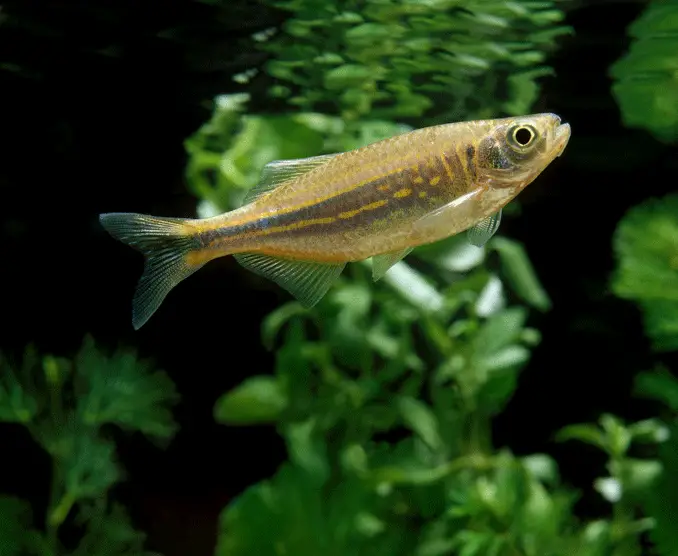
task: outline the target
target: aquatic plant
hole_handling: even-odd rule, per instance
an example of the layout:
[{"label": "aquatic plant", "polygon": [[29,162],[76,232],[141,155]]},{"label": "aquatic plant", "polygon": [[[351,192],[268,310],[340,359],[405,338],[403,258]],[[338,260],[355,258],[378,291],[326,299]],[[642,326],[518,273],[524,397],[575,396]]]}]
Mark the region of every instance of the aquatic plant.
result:
[{"label": "aquatic plant", "polygon": [[[581,524],[573,509],[578,495],[560,482],[556,462],[544,453],[519,458],[506,449],[495,449],[490,426],[516,389],[518,376],[540,336],[526,324],[527,310],[519,305],[503,303],[504,281],[490,274],[478,258],[472,262],[458,252],[446,255],[447,266],[468,264],[466,271],[444,289],[438,303],[425,303],[434,296],[421,277],[410,282],[409,299],[399,290],[372,287],[368,270],[358,267],[352,277],[344,280],[310,313],[294,302],[281,306],[262,323],[262,340],[271,350],[277,347],[275,376],[252,376],[216,403],[215,419],[227,425],[275,424],[286,442],[290,460],[270,479],[252,486],[222,512],[218,556],[253,554],[413,554],[430,556],[452,554],[560,555],[639,554],[640,535],[653,527],[653,520],[638,515],[639,497],[658,476],[661,466],[653,459],[632,459],[632,444],[657,444],[667,437],[664,422],[651,419],[628,425],[611,415],[603,415],[598,425],[572,425],[560,432],[559,439],[590,442],[608,455],[608,475],[597,480],[594,487],[611,505],[611,517]],[[429,277],[445,274],[430,258]]]},{"label": "aquatic plant", "polygon": [[[0,421],[25,427],[52,462],[51,492],[43,524],[36,522],[42,511],[32,511],[28,502],[13,496],[0,496],[0,555],[5,556],[39,555],[44,556],[139,556],[150,553],[143,549],[145,535],[133,528],[124,508],[109,497],[108,492],[123,476],[115,455],[115,445],[103,427],[114,425],[126,431],[137,432],[162,445],[171,439],[177,429],[170,410],[177,398],[173,384],[164,373],[152,370],[147,362],[138,360],[134,353],[122,350],[109,357],[96,347],[89,336],[73,360],[48,355],[40,357],[35,349],[28,348],[19,369],[4,360],[0,360]],[[22,457],[17,452],[5,450],[2,457]],[[64,541],[64,529],[68,540]]]},{"label": "aquatic plant", "polygon": [[426,2],[394,0],[368,0],[364,2],[328,2],[324,0],[266,0],[268,5],[285,10],[289,15],[282,29],[256,35],[262,49],[273,54],[265,70],[277,80],[270,93],[305,111],[316,111],[341,116],[346,122],[364,118],[396,120],[427,117],[426,123],[494,117],[499,113],[522,114],[528,111],[538,92],[537,79],[551,71],[544,63],[548,52],[554,48],[558,37],[569,32],[569,28],[558,24],[565,18],[556,1],[432,0]]},{"label": "aquatic plant", "polygon": [[654,348],[659,351],[678,351],[678,195],[672,194],[662,199],[651,199],[630,210],[619,224],[614,237],[614,247],[618,264],[612,283],[613,291],[620,297],[632,300],[640,306],[644,314],[646,332],[652,341]]},{"label": "aquatic plant", "polygon": [[678,47],[678,5],[670,0],[653,0],[627,30],[632,40],[629,50],[610,68],[610,74],[614,80],[612,91],[619,105],[625,126],[644,129],[650,132],[661,141],[671,142],[678,140],[678,78],[675,52]]},{"label": "aquatic plant", "polygon": [[[661,199],[650,199],[631,209],[621,220],[615,233],[613,246],[618,261],[611,285],[616,295],[635,302],[642,311],[646,332],[657,355],[678,352],[678,195],[671,194]],[[675,525],[678,514],[678,484],[675,479],[678,467],[678,380],[665,364],[658,362],[654,370],[641,373],[636,377],[637,394],[659,400],[664,405],[667,420],[671,425],[669,439],[661,448],[662,471],[645,494],[645,509],[657,524],[651,533],[662,555],[678,554],[678,530]]]}]

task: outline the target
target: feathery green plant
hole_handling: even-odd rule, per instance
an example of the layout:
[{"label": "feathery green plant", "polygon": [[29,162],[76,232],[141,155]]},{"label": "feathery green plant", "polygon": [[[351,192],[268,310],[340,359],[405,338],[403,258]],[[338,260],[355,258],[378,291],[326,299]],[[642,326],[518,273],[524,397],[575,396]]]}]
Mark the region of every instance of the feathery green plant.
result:
[{"label": "feathery green plant", "polygon": [[[114,425],[126,431],[137,432],[162,445],[171,439],[176,429],[170,409],[177,398],[173,384],[163,372],[152,372],[148,363],[137,359],[133,352],[120,351],[109,357],[96,348],[92,339],[88,337],[74,360],[50,356],[39,357],[33,348],[28,349],[19,369],[0,359],[0,420],[26,427],[33,439],[48,455],[52,463],[51,493],[43,524],[38,524],[32,516],[42,514],[38,510],[32,511],[29,503],[16,497],[0,496],[0,555],[5,556],[139,556],[150,553],[143,550],[144,535],[133,528],[123,507],[108,498],[109,489],[123,477],[115,456],[115,445],[102,429],[103,425]],[[64,528],[72,530],[76,528],[83,532],[76,546],[62,542]],[[18,457],[15,453],[5,452],[4,457]]]},{"label": "feathery green plant", "polygon": [[672,0],[652,0],[640,17],[634,21],[628,29],[628,33],[632,38],[630,50],[610,67],[610,74],[614,80],[612,91],[619,105],[624,122],[628,127],[644,129],[650,132],[661,141],[674,142],[678,139],[678,64],[675,53],[678,49],[678,4]]}]

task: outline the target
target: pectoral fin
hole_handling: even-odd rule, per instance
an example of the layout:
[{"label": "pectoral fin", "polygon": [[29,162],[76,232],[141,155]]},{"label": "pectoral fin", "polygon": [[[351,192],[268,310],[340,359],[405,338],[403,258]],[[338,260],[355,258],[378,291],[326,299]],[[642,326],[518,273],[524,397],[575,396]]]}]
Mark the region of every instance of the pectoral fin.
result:
[{"label": "pectoral fin", "polygon": [[412,235],[415,237],[420,236],[425,236],[443,229],[454,227],[461,222],[467,221],[473,218],[473,200],[483,192],[479,189],[476,189],[429,213],[415,221],[412,225]]},{"label": "pectoral fin", "polygon": [[406,249],[384,254],[378,255],[372,257],[372,269],[373,281],[377,281],[382,278],[391,267],[401,260],[411,252],[413,248],[406,248]]},{"label": "pectoral fin", "polygon": [[501,209],[496,213],[486,218],[476,224],[467,231],[468,242],[475,246],[480,247],[484,246],[492,237],[497,231],[501,221],[502,211]]},{"label": "pectoral fin", "polygon": [[259,183],[252,188],[244,197],[243,204],[247,204],[252,202],[259,197],[275,189],[283,183],[299,176],[327,162],[339,153],[304,158],[302,159],[280,160],[271,162],[264,166]]},{"label": "pectoral fin", "polygon": [[290,260],[252,253],[242,253],[234,255],[235,259],[244,267],[258,275],[273,281],[293,295],[303,306],[309,308],[316,304],[326,293],[333,283],[339,276],[345,267],[345,263],[332,264]]}]

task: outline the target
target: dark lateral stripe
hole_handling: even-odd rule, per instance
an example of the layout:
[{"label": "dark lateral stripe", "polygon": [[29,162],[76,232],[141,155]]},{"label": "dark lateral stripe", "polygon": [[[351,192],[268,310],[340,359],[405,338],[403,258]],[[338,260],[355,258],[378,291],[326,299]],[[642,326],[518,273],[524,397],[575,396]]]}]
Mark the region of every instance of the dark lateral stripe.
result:
[{"label": "dark lateral stripe", "polygon": [[[241,236],[264,237],[281,234],[297,236],[315,233],[322,227],[323,233],[340,233],[347,230],[369,226],[376,221],[388,218],[390,214],[396,211],[404,211],[412,216],[421,215],[432,209],[431,202],[432,198],[439,198],[441,205],[450,200],[451,187],[440,158],[436,157],[432,162],[434,167],[423,170],[421,177],[413,168],[408,168],[398,173],[376,179],[358,189],[343,193],[315,204],[289,213],[268,216],[240,225],[220,229],[204,233],[202,237],[205,244],[217,239]],[[461,163],[458,158],[453,162],[455,174],[459,171],[458,167]]]},{"label": "dark lateral stripe", "polygon": [[[301,222],[318,221],[327,223],[327,220],[337,218],[341,214],[359,210],[363,207],[382,200],[389,200],[392,190],[383,191],[378,188],[393,180],[393,175],[383,178],[378,178],[358,189],[338,195],[332,198],[324,200],[314,205],[295,210],[284,214],[267,216],[239,225],[221,228],[204,234],[202,239],[207,242],[219,238],[226,238],[251,233],[255,233],[274,228],[287,228]],[[352,219],[340,219],[348,221]]]}]

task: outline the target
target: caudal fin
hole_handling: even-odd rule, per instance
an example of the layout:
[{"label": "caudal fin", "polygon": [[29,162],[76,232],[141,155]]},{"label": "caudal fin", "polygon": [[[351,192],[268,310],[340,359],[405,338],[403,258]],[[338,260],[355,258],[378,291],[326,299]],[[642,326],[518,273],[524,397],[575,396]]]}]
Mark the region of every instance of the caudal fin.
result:
[{"label": "caudal fin", "polygon": [[104,228],[116,239],[143,253],[145,257],[145,267],[137,287],[133,301],[133,326],[137,330],[146,323],[158,308],[170,290],[180,282],[199,269],[205,263],[191,264],[187,261],[187,254],[200,246],[200,241],[189,220],[174,218],[161,218],[135,213],[108,213],[100,215],[100,221]]}]

